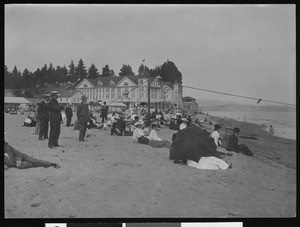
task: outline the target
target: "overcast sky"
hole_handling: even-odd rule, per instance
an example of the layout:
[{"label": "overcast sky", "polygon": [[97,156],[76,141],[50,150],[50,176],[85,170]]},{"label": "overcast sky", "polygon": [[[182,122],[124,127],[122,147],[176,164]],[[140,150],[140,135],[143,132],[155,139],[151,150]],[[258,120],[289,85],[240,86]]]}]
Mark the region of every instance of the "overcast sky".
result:
[{"label": "overcast sky", "polygon": [[[183,85],[229,93],[245,96],[295,104],[296,94],[295,5],[279,5],[5,5],[5,63],[11,71],[15,65],[22,71],[26,68],[32,72],[46,64],[50,64],[68,67],[72,59],[77,66],[80,57],[88,69],[93,62],[100,72],[106,64],[118,74],[123,64],[129,64],[136,74],[144,58],[147,67],[152,68],[163,63],[168,60],[174,62],[183,76]],[[213,99],[249,103],[249,100],[184,88],[184,96],[191,96],[197,99]],[[254,105],[256,100],[250,100]]]}]

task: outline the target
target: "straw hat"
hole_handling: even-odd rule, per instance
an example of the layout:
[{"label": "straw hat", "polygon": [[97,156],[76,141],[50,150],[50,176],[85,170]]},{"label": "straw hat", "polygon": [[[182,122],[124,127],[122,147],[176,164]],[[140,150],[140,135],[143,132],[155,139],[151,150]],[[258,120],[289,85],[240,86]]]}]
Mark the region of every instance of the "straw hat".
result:
[{"label": "straw hat", "polygon": [[51,96],[56,96],[54,95],[60,96],[58,92],[56,91],[52,91],[51,94]]}]

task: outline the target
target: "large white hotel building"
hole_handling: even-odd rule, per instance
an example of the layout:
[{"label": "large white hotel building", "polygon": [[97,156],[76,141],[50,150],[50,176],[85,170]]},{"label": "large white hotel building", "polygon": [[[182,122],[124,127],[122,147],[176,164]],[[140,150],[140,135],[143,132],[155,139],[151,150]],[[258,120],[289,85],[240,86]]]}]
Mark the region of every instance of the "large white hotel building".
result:
[{"label": "large white hotel building", "polygon": [[[88,101],[104,101],[108,104],[112,102],[121,102],[131,105],[129,106],[137,105],[143,102],[148,103],[148,77],[141,75],[136,76],[132,75],[130,76],[99,77],[96,79],[85,79],[74,88],[79,91],[88,97]],[[176,81],[174,83],[168,82],[163,82],[160,76],[155,77],[157,78],[151,77],[150,80],[150,107],[164,108],[182,108],[182,85]]]}]

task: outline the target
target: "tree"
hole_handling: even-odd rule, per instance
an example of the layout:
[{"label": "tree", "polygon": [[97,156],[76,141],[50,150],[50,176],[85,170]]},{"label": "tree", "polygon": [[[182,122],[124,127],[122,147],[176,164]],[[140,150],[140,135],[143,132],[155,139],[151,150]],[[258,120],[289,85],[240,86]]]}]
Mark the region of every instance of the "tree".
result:
[{"label": "tree", "polygon": [[25,97],[32,97],[32,93],[30,89],[31,88],[32,88],[31,80],[32,76],[31,78],[31,73],[26,69],[28,68],[25,68],[22,74],[23,83],[25,91]]},{"label": "tree", "polygon": [[4,84],[5,88],[12,88],[13,82],[13,76],[11,72],[9,72],[8,68],[5,64],[4,69],[4,71],[5,85]]},{"label": "tree", "polygon": [[131,66],[129,65],[125,65],[124,63],[121,69],[120,68],[119,76],[126,76],[135,75],[132,70]]},{"label": "tree", "polygon": [[103,77],[107,77],[114,76],[115,75],[113,70],[111,70],[110,71],[109,66],[107,63],[102,69],[102,74],[99,76]]},{"label": "tree", "polygon": [[71,62],[69,66],[68,65],[69,69],[68,74],[67,81],[74,82],[76,81],[75,74],[75,66],[73,62],[73,60],[71,60]]},{"label": "tree", "polygon": [[141,64],[138,70],[138,74],[141,75],[145,74],[144,73],[145,70],[149,75],[150,71],[149,68],[143,64]]},{"label": "tree", "polygon": [[87,72],[86,67],[85,67],[82,59],[80,59],[77,66],[76,65],[75,72],[75,77],[77,81],[81,81],[85,78],[87,77]]},{"label": "tree", "polygon": [[169,61],[163,63],[161,67],[161,71],[160,76],[161,76],[163,81],[166,82],[170,82],[174,83],[176,79],[178,83],[181,83],[182,81],[182,75],[181,73],[173,62]]},{"label": "tree", "polygon": [[97,79],[95,78],[99,77],[99,73],[98,70],[94,64],[91,64],[90,68],[88,70],[88,78],[93,79]]}]

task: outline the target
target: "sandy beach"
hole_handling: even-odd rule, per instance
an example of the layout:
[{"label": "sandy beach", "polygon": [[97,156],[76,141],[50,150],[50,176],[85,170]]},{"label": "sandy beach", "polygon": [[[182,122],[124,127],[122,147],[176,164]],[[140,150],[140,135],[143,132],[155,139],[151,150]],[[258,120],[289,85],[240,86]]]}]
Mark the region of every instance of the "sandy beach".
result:
[{"label": "sandy beach", "polygon": [[[62,168],[34,168],[22,170],[14,168],[7,169],[4,174],[5,184],[5,218],[162,218],[247,217],[295,217],[296,213],[296,141],[288,139],[270,136],[258,125],[243,122],[233,121],[229,124],[228,120],[216,117],[208,117],[213,123],[217,122],[226,127],[240,127],[242,136],[255,136],[257,140],[239,138],[239,143],[244,143],[253,151],[254,157],[234,153],[232,157],[226,156],[225,160],[233,164],[233,168],[229,170],[200,170],[183,165],[175,164],[169,160],[169,150],[165,148],[153,148],[147,145],[135,144],[130,137],[111,136],[109,131],[89,130],[88,142],[78,143],[78,131],[74,131],[72,127],[66,127],[62,124],[59,142],[63,147],[52,149],[47,148],[47,141],[39,141],[37,135],[32,134],[35,128],[22,127],[26,115],[5,115],[5,140],[17,149],[34,157],[49,161],[58,163]],[[171,141],[173,131],[166,127],[157,132],[161,138]],[[212,125],[205,125],[208,131],[212,130]]]}]

